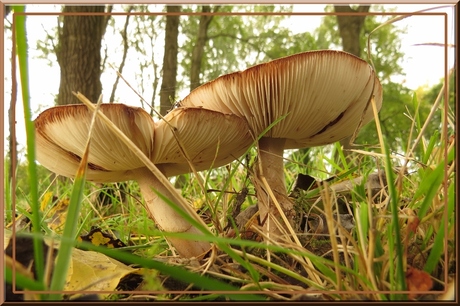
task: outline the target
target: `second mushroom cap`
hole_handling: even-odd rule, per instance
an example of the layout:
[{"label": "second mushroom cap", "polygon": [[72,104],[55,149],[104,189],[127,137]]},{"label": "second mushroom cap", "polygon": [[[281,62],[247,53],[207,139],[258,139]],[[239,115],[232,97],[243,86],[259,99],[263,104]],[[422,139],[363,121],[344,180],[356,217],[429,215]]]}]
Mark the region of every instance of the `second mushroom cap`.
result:
[{"label": "second mushroom cap", "polygon": [[372,109],[368,105],[372,95],[379,110],[382,103],[382,87],[371,66],[363,60],[346,52],[329,50],[319,50],[300,53],[254,66],[242,71],[224,75],[195,89],[180,103],[184,106],[198,106],[222,112],[235,114],[247,120],[253,132],[258,135],[278,120],[281,120],[264,136],[272,138],[286,138],[285,148],[296,148],[323,145],[337,141],[352,135],[356,128],[367,123],[373,119]]}]

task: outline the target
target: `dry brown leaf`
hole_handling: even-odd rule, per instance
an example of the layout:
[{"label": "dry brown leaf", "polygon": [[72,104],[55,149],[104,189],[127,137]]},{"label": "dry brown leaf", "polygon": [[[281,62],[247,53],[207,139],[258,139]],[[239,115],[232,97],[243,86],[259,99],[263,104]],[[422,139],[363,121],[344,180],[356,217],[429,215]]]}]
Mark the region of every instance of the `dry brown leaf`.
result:
[{"label": "dry brown leaf", "polygon": [[428,291],[433,287],[433,282],[430,276],[427,272],[419,270],[410,266],[409,265],[406,274],[406,281],[408,289],[411,292],[408,297],[411,299],[415,298],[417,294],[416,292],[423,291]]},{"label": "dry brown leaf", "polygon": [[420,220],[413,210],[408,208],[404,210],[408,217],[407,221],[408,233],[408,234],[413,233],[415,234],[418,226],[420,222]]}]

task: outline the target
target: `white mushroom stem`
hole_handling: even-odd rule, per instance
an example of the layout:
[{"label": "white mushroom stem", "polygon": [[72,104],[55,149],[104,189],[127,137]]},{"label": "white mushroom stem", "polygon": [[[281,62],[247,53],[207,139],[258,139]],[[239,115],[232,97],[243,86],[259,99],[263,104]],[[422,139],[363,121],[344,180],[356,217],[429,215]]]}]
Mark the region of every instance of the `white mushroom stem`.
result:
[{"label": "white mushroom stem", "polygon": [[[196,235],[203,235],[203,233],[180,215],[167,203],[161,199],[155,191],[174,202],[175,197],[148,168],[141,168],[134,171],[144,199],[146,206],[157,226],[161,230],[168,233],[184,233]],[[211,246],[209,242],[205,241],[201,241],[172,237],[167,237],[167,239],[174,247],[181,256],[189,258],[195,257],[202,258],[204,254],[210,250]]]},{"label": "white mushroom stem", "polygon": [[[282,211],[290,222],[294,222],[295,213],[293,204],[288,197],[285,184],[283,156],[284,147],[286,140],[283,138],[260,138],[258,145],[259,150],[258,159],[258,167],[256,173],[256,179],[255,186],[257,194],[259,211],[259,219],[263,224],[264,232],[269,234],[274,240],[279,240],[276,236],[282,235],[289,232],[279,210],[270,196],[270,193],[262,182],[261,178],[264,177],[275,198],[280,205]],[[277,226],[281,224],[281,228]]]}]

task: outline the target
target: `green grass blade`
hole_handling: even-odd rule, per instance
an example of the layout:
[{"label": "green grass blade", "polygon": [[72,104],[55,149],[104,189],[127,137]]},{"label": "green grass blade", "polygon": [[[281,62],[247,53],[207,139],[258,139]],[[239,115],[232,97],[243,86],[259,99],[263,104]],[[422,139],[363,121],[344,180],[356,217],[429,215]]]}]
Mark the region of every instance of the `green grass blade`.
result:
[{"label": "green grass blade", "polygon": [[[84,191],[86,174],[92,130],[95,122],[98,108],[100,106],[101,100],[99,100],[92,118],[90,125],[88,137],[85,150],[76,173],[65,223],[61,242],[56,260],[56,264],[50,286],[50,291],[62,291],[65,285],[67,274],[71,259],[73,247],[76,238],[81,207]],[[60,294],[51,294],[48,298],[53,300],[60,299],[62,295]]]},{"label": "green grass blade", "polygon": [[[177,280],[187,283],[192,283],[203,290],[216,291],[225,291],[232,292],[232,293],[221,294],[233,300],[258,301],[266,300],[265,297],[258,295],[241,293],[240,288],[230,285],[209,277],[200,275],[178,267],[168,265],[158,261],[144,258],[129,253],[121,252],[118,250],[95,246],[86,242],[82,242],[79,247],[86,250],[90,250],[99,252],[120,261],[128,262],[139,265],[145,268],[154,269],[166,275],[169,275]],[[240,292],[238,293],[233,293],[234,292]]]},{"label": "green grass blade", "polygon": [[430,138],[427,148],[424,153],[422,161],[424,164],[428,164],[427,163],[435,145],[439,141],[440,137],[438,130],[435,130],[433,134]]},{"label": "green grass blade", "polygon": [[[443,218],[440,224],[438,233],[435,235],[433,245],[423,270],[431,274],[439,263],[440,258],[444,251],[444,244],[446,235],[445,230],[445,222],[448,221]],[[447,213],[448,219],[454,219],[455,195],[454,184],[450,184],[448,192],[448,202]],[[450,223],[453,224],[454,222]]]},{"label": "green grass blade", "polygon": [[[20,79],[22,94],[25,124],[27,151],[27,155],[30,195],[30,202],[32,213],[31,219],[32,223],[32,231],[35,233],[40,233],[40,224],[41,216],[39,207],[38,190],[38,185],[37,172],[35,160],[35,134],[30,105],[30,97],[28,67],[28,46],[26,28],[26,15],[17,13],[25,13],[25,6],[13,6],[14,15],[13,19],[15,35],[16,49],[16,53],[19,65]],[[34,247],[34,258],[36,270],[36,277],[38,281],[44,281],[44,267],[43,248],[40,239],[35,237],[33,241]]]},{"label": "green grass blade", "polygon": [[[257,282],[259,278],[259,274],[246,260],[238,255],[229,248],[227,244],[223,243],[219,243],[219,242],[215,240],[215,236],[211,235],[206,235],[210,240],[209,241],[217,244],[221,250],[225,251],[226,253],[240,264],[246,269],[248,270],[252,278]],[[194,226],[196,227],[204,233],[206,232],[202,225],[190,216],[176,205],[170,200],[162,194],[158,192],[154,189],[152,189],[161,199],[171,207],[186,220]],[[190,237],[192,239],[196,239],[199,237],[195,235]]]},{"label": "green grass blade", "polygon": [[[72,192],[68,209],[66,222],[64,227],[62,240],[61,242],[56,260],[55,271],[56,271],[53,275],[50,286],[50,291],[62,291],[64,287],[68,270],[70,263],[73,246],[73,242],[76,238],[78,222],[78,217],[81,207],[85,181],[86,162],[83,164],[83,159],[74,182]],[[53,300],[61,299],[61,294],[53,294],[48,297]]]},{"label": "green grass blade", "polygon": [[[390,158],[388,144],[385,140],[383,143],[384,147],[385,163],[385,171],[387,176],[388,186],[390,201],[389,206],[391,210],[392,220],[391,225],[394,235],[394,243],[396,246],[395,252],[396,260],[396,290],[401,291],[406,291],[406,286],[405,275],[403,263],[403,248],[399,224],[399,209],[398,205],[399,203],[399,199],[394,183],[394,176],[392,164]],[[401,299],[405,297],[402,295],[395,295],[396,299]],[[394,244],[390,242],[390,246]],[[391,236],[391,233],[388,234]]]},{"label": "green grass blade", "polygon": [[[5,224],[7,224],[12,221],[14,215],[12,211],[12,201],[14,193],[13,190],[12,181],[8,175],[5,175],[4,176],[4,198],[5,220],[4,219]],[[4,173],[6,174],[7,173],[11,163],[12,162],[8,159],[9,160],[5,160],[4,167]]]},{"label": "green grass blade", "polygon": [[[414,201],[422,196],[423,196],[423,200],[420,206],[418,214],[419,219],[422,220],[425,216],[434,198],[437,194],[439,188],[442,183],[444,178],[445,168],[445,160],[439,163],[435,169],[427,174],[422,180],[419,187],[416,191],[413,197]],[[447,163],[450,163],[454,159],[455,155],[454,150],[451,150],[448,155]]]},{"label": "green grass blade", "polygon": [[[19,291],[26,290],[37,291],[41,291],[45,290],[45,288],[42,282],[39,282],[32,279],[16,271],[15,272],[14,274],[15,278],[16,286],[21,288],[15,288]],[[5,282],[11,284],[12,284],[13,278],[13,272],[11,268],[7,266],[6,265],[4,272]]]}]

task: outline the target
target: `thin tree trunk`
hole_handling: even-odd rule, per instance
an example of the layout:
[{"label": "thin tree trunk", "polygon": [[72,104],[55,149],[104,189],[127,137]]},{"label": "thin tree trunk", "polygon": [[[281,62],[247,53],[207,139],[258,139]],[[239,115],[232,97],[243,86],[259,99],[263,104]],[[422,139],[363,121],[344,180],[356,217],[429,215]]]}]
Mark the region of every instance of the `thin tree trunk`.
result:
[{"label": "thin tree trunk", "polygon": [[[337,15],[337,19],[338,23],[339,31],[342,41],[343,50],[352,54],[356,56],[360,57],[361,53],[361,48],[360,41],[361,31],[363,27],[366,15]],[[335,12],[340,13],[365,13],[369,12],[370,6],[365,5],[361,5],[356,9],[351,8],[349,5],[334,5]]]},{"label": "thin tree trunk", "polygon": [[[201,84],[200,75],[202,62],[204,51],[205,46],[208,39],[207,32],[211,21],[214,15],[202,15],[200,18],[199,27],[195,44],[192,53],[191,65],[190,78],[190,92]],[[211,12],[211,6],[202,6],[202,12],[207,13]]]},{"label": "thin tree trunk", "polygon": [[[199,27],[196,41],[193,48],[191,59],[190,82],[190,92],[201,84],[200,78],[201,66],[204,53],[204,49],[206,45],[208,39],[207,32],[211,21],[213,17],[212,15],[201,15],[199,23]],[[184,175],[180,175],[176,177],[175,188],[181,188],[186,184],[186,179]],[[206,13],[211,12],[211,6],[202,6],[202,12]]]},{"label": "thin tree trunk", "polygon": [[[126,18],[123,30],[120,34],[121,34],[123,41],[123,53],[121,62],[118,69],[119,74],[121,75],[124,67],[129,47],[127,35],[127,27],[128,29],[130,15],[127,15]],[[116,79],[113,85],[112,92],[109,101],[111,103],[113,103],[115,99],[115,95],[118,84],[120,77],[117,73],[117,75]],[[134,6],[132,5],[128,8],[127,12],[129,13],[133,10]]]},{"label": "thin tree trunk", "polygon": [[[175,98],[176,90],[177,63],[178,43],[178,39],[180,16],[178,15],[166,15],[165,42],[165,49],[163,63],[163,78],[160,93],[160,114],[165,115],[172,105],[171,100]],[[181,7],[168,5],[167,10],[168,13],[177,13],[181,11]]]},{"label": "thin tree trunk", "polygon": [[[59,30],[59,42],[55,50],[58,63],[60,67],[60,84],[57,105],[63,105],[80,103],[78,99],[74,96],[72,92],[81,92],[91,101],[96,103],[102,91],[102,86],[100,78],[102,72],[101,65],[101,51],[102,39],[110,16],[106,15],[91,15],[91,13],[105,13],[105,6],[65,6],[63,12],[69,15],[63,15],[62,26]],[[71,15],[73,13],[87,13],[84,15]],[[112,6],[108,6],[108,11],[111,12]],[[60,177],[65,182],[66,178]]]},{"label": "thin tree trunk", "polygon": [[65,6],[63,12],[66,13],[88,13],[88,15],[63,15],[63,26],[59,35],[59,44],[56,51],[57,58],[61,71],[61,81],[59,89],[58,101],[58,105],[79,103],[72,93],[72,91],[81,92],[89,99],[95,103],[98,99],[102,91],[102,85],[100,80],[101,72],[101,43],[107,22],[107,17],[103,15],[97,16],[89,13],[103,13],[105,10],[105,6]]}]

